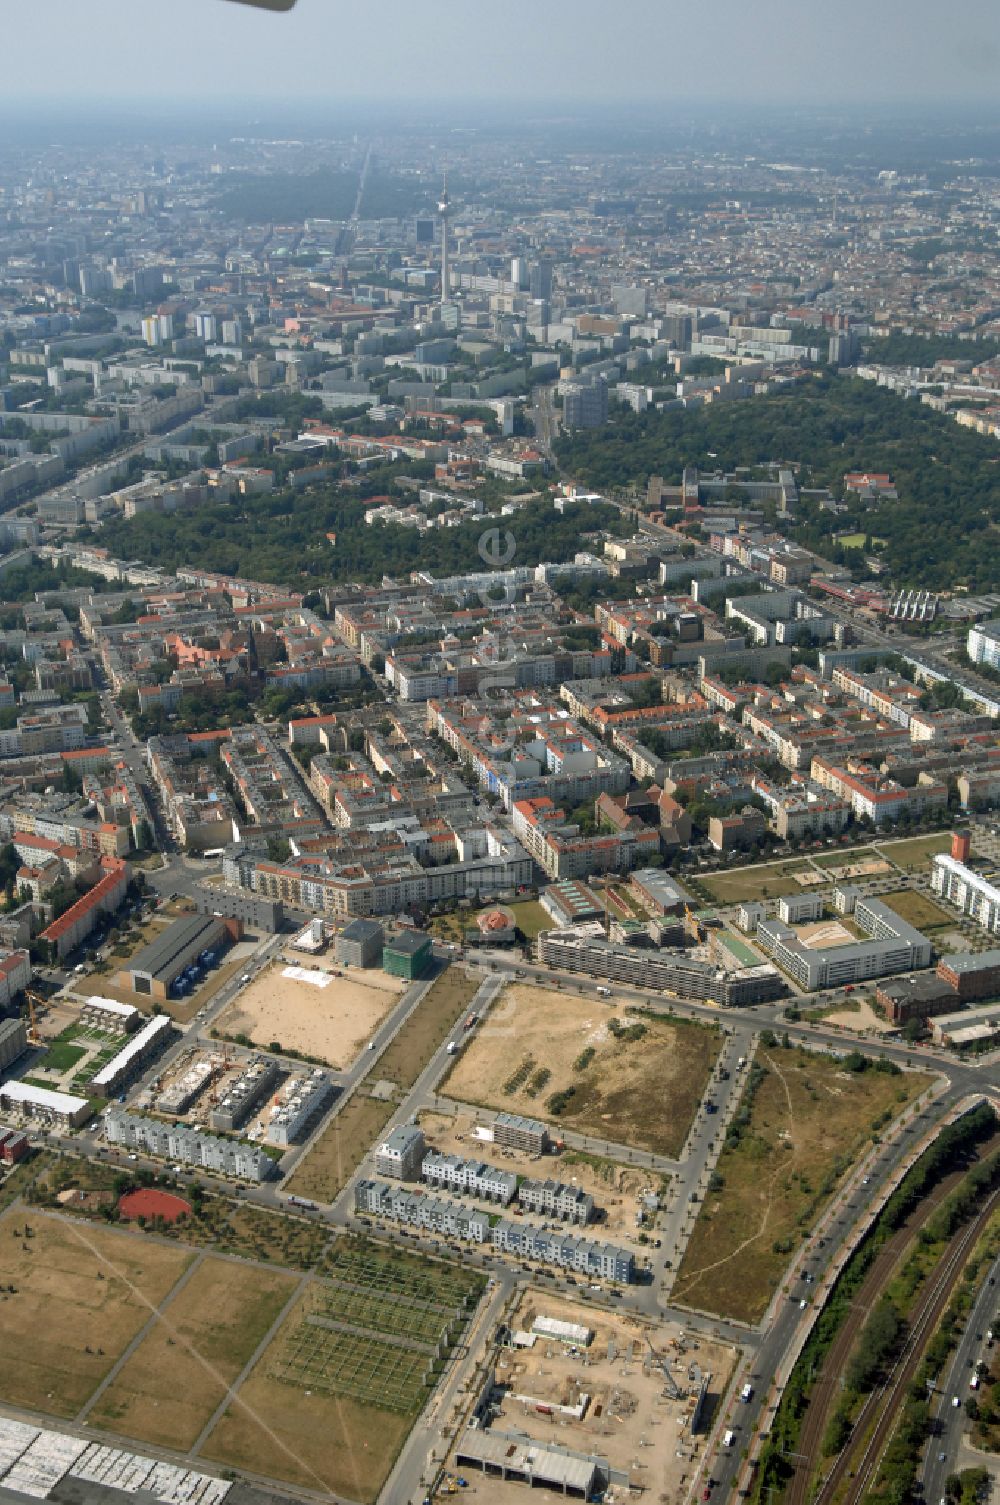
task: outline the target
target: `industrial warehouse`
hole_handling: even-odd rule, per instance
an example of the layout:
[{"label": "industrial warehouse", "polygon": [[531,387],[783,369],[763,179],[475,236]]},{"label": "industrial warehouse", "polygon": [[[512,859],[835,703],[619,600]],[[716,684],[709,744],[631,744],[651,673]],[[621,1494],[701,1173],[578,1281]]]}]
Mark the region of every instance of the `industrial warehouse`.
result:
[{"label": "industrial warehouse", "polygon": [[139,951],[117,975],[117,985],[134,993],[164,1002],[170,997],[175,984],[190,967],[201,960],[215,959],[242,935],[242,922],[237,918],[225,918],[215,915],[191,915],[175,920],[161,935]]}]

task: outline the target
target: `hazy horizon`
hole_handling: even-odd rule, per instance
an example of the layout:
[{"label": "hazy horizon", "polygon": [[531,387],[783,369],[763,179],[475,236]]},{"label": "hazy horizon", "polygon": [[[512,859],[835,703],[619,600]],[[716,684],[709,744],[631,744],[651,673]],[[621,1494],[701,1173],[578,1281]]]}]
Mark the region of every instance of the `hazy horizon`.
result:
[{"label": "hazy horizon", "polygon": [[108,109],[204,102],[276,109],[285,101],[326,105],[527,103],[544,115],[562,102],[577,109],[695,105],[735,108],[848,107],[987,105],[996,111],[1000,70],[1000,9],[995,0],[971,0],[955,11],[925,0],[847,0],[822,12],[800,0],[720,0],[703,12],[661,0],[628,0],[618,9],[601,0],[544,6],[512,0],[500,11],[483,0],[437,0],[421,9],[393,0],[373,10],[340,0],[300,0],[292,12],[277,15],[221,0],[8,0],[4,7],[7,104],[99,103]]}]

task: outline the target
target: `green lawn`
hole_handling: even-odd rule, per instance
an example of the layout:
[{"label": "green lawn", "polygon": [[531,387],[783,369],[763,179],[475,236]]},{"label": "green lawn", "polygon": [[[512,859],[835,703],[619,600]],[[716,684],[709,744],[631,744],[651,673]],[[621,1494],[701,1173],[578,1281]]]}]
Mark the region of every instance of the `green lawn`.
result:
[{"label": "green lawn", "polygon": [[767,864],[762,864],[704,876],[694,875],[713,901],[719,904],[733,904],[751,900],[773,898],[787,893],[803,891],[793,878],[793,874],[809,869],[811,863],[804,859],[794,859]]},{"label": "green lawn", "polygon": [[908,890],[900,890],[884,896],[882,901],[902,918],[922,931],[932,932],[938,930],[955,928],[956,920],[938,905],[920,893]]},{"label": "green lawn", "polygon": [[541,932],[555,928],[553,919],[537,900],[526,900],[509,906],[518,926],[528,941],[534,941]]},{"label": "green lawn", "polygon": [[74,1044],[68,1041],[57,1040],[49,1048],[42,1064],[46,1069],[61,1073],[67,1071],[76,1065],[87,1053],[85,1047]]},{"label": "green lawn", "polygon": [[936,855],[948,851],[951,845],[951,832],[943,831],[923,836],[895,841],[884,841],[879,844],[880,851],[889,860],[907,872],[921,871],[929,867],[932,858]]}]

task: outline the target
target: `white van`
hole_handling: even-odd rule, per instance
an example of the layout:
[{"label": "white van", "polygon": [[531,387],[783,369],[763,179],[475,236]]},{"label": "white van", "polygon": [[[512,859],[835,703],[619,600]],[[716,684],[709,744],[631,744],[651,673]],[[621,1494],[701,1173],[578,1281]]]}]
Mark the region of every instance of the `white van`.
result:
[{"label": "white van", "polygon": [[731,1448],[735,1440],[735,1432],[730,1429],[725,1432],[723,1436],[722,1443],[723,1447],[727,1449]]}]

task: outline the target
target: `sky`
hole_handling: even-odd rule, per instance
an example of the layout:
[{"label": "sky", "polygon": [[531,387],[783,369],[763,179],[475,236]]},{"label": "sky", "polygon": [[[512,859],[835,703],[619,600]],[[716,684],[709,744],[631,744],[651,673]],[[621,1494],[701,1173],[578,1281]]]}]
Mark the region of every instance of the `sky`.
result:
[{"label": "sky", "polygon": [[314,99],[426,102],[427,106],[501,99],[530,101],[536,114],[570,100],[595,111],[608,104],[707,100],[730,105],[984,102],[1000,108],[1000,0],[738,0],[447,0],[300,0],[289,14],[273,14],[227,0],[2,0],[3,91],[8,100],[85,101],[105,105],[146,100]]}]

